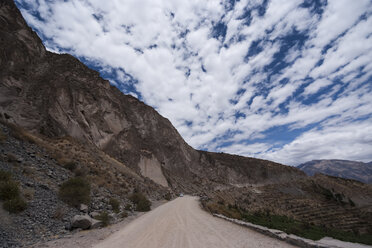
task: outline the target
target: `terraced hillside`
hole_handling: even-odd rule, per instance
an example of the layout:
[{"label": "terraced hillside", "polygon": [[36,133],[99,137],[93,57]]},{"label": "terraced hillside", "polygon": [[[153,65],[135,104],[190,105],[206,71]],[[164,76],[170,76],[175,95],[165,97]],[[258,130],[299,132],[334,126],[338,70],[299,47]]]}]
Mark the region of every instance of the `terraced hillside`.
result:
[{"label": "terraced hillside", "polygon": [[[213,206],[211,210],[213,209],[226,215],[232,214],[236,218],[241,218],[241,213],[285,216],[309,225],[321,227],[359,234],[368,234],[372,235],[372,193],[371,186],[356,181],[319,175],[314,177],[299,181],[277,185],[252,186],[239,188],[231,188],[217,191],[208,195],[209,199],[206,202]],[[230,208],[240,210],[230,212],[225,210]]]}]

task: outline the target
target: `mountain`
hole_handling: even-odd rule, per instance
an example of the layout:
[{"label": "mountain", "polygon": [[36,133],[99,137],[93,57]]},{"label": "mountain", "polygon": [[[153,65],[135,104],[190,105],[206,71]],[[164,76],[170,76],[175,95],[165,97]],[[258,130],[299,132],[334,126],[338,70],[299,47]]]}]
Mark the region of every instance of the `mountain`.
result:
[{"label": "mountain", "polygon": [[[267,161],[241,157],[234,159],[227,155],[208,153],[195,150],[186,143],[168,120],[160,115],[151,107],[129,95],[125,95],[107,81],[101,78],[97,72],[90,69],[71,55],[52,53],[46,50],[38,36],[28,26],[12,1],[6,0],[1,3],[2,12],[0,50],[2,57],[0,64],[0,114],[3,120],[17,125],[29,131],[49,137],[70,136],[84,143],[95,146],[139,173],[164,186],[174,188],[180,187],[189,193],[201,188],[199,184],[209,187],[216,183],[230,184],[253,183],[258,181],[262,183],[272,183],[305,176],[302,172],[294,168]],[[213,183],[207,182],[202,178],[213,178]]]},{"label": "mountain", "polygon": [[340,160],[332,159],[334,160],[315,160],[307,162],[302,164],[297,167],[302,170],[308,175],[312,176],[318,173],[344,178],[357,180],[366,183],[372,183],[372,163],[365,163],[356,161]]},{"label": "mountain", "polygon": [[42,238],[49,239],[69,232],[59,229],[69,223],[71,215],[79,211],[74,207],[66,204],[58,195],[63,185],[71,179],[85,180],[91,187],[88,213],[99,212],[118,217],[113,211],[112,199],[117,200],[121,208],[133,210],[134,202],[133,194],[143,194],[151,200],[169,199],[182,192],[200,195],[204,206],[210,211],[227,215],[232,212],[245,216],[250,213],[283,215],[304,223],[355,233],[372,233],[372,189],[370,185],[351,180],[321,175],[309,177],[300,169],[270,161],[234,155],[196,150],[187,144],[170,122],[151,107],[129,95],[125,95],[107,81],[101,78],[98,72],[90,69],[73,56],[66,54],[57,54],[47,51],[38,36],[27,24],[12,0],[1,0],[0,5],[0,152],[0,171],[6,179],[9,171],[19,185],[21,195],[27,199],[28,207],[24,212],[10,215],[0,208],[0,242],[8,244],[13,236],[14,242],[27,242],[26,247]]}]

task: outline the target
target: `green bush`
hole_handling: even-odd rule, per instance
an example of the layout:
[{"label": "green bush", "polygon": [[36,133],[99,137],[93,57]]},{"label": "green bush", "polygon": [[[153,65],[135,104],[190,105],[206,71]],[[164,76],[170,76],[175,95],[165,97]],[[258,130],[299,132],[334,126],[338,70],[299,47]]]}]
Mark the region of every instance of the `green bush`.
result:
[{"label": "green bush", "polygon": [[90,185],[85,178],[80,177],[76,177],[70,179],[62,184],[59,190],[59,196],[63,201],[72,206],[77,207],[81,204],[89,204],[90,202]]},{"label": "green bush", "polygon": [[119,213],[120,211],[120,204],[118,200],[114,198],[110,198],[109,203],[112,207],[112,208],[115,213]]},{"label": "green bush", "polygon": [[4,181],[8,181],[11,180],[11,173],[7,171],[1,170],[0,168],[0,182]]},{"label": "green bush", "polygon": [[3,203],[3,208],[9,212],[12,213],[18,213],[25,210],[27,208],[27,204],[21,197],[17,196],[17,197],[7,200]]},{"label": "green bush", "polygon": [[146,211],[150,211],[151,209],[151,203],[146,197],[146,196],[141,193],[137,192],[135,193],[133,193],[129,198],[136,206],[135,210],[138,211],[144,212]]},{"label": "green bush", "polygon": [[0,182],[0,199],[3,200],[10,200],[14,198],[19,197],[20,193],[19,191],[19,187],[17,183],[11,180],[7,181]]},{"label": "green bush", "polygon": [[110,218],[109,214],[105,211],[103,212],[101,212],[100,215],[96,216],[95,219],[100,220],[102,222],[103,226],[106,226],[110,224]]}]

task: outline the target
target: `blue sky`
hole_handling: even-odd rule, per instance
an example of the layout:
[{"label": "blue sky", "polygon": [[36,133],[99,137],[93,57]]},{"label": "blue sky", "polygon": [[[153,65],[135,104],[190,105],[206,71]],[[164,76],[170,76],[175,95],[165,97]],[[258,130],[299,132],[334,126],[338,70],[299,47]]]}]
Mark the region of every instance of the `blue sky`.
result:
[{"label": "blue sky", "polygon": [[41,37],[48,50],[60,53],[70,53],[95,70],[125,93],[133,95],[153,107],[172,122],[186,141],[195,148],[212,151],[224,152],[267,159],[291,165],[295,165],[309,160],[334,158],[364,161],[372,161],[372,0],[351,1],[347,0],[324,1],[272,0],[209,1],[189,0],[132,0],[112,1],[90,0],[53,1],[49,0],[15,0],[28,23]]}]

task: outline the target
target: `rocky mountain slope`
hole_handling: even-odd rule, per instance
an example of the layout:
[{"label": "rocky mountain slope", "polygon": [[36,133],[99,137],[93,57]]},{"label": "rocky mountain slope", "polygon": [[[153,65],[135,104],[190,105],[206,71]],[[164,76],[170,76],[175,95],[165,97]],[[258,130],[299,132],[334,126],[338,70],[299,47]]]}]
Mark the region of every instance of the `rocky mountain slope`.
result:
[{"label": "rocky mountain slope", "polygon": [[[52,140],[35,136],[13,125],[0,123],[0,195],[3,194],[3,172],[8,172],[19,187],[20,195],[27,203],[26,209],[19,213],[10,213],[3,209],[4,201],[0,200],[0,247],[28,247],[32,244],[57,238],[70,234],[71,221],[75,215],[86,214],[92,215],[104,212],[108,213],[111,224],[119,221],[127,215],[134,215],[132,205],[129,197],[133,191],[138,191],[144,193],[154,201],[164,198],[165,194],[169,194],[169,190],[139,175],[124,165],[93,146],[87,146],[67,137]],[[59,196],[61,185],[67,181],[78,176],[89,182],[91,190],[88,194],[90,201],[85,210],[80,212],[78,208],[65,203]],[[111,202],[114,198],[118,203],[118,210],[114,212]]]},{"label": "rocky mountain slope", "polygon": [[356,161],[340,160],[314,160],[302,164],[297,167],[302,170],[308,175],[312,176],[317,173],[321,173],[327,175],[357,180],[366,183],[372,183],[372,163],[365,163]]},{"label": "rocky mountain slope", "polygon": [[[0,115],[5,121],[13,123],[33,132],[49,137],[71,136],[84,143],[95,146],[128,166],[138,173],[147,176],[159,184],[173,188],[181,187],[183,190],[191,192],[200,189],[202,182],[207,188],[212,185],[203,179],[212,177],[215,183],[232,184],[261,182],[268,183],[302,177],[303,173],[297,169],[265,161],[250,159],[232,159],[228,156],[202,152],[195,150],[186,143],[168,120],[160,115],[152,108],[131,96],[122,94],[119,90],[100,77],[98,73],[90,69],[69,54],[55,54],[47,51],[38,37],[27,25],[12,0],[1,1],[0,50],[1,54],[0,67]],[[211,171],[216,165],[221,169]]]}]

